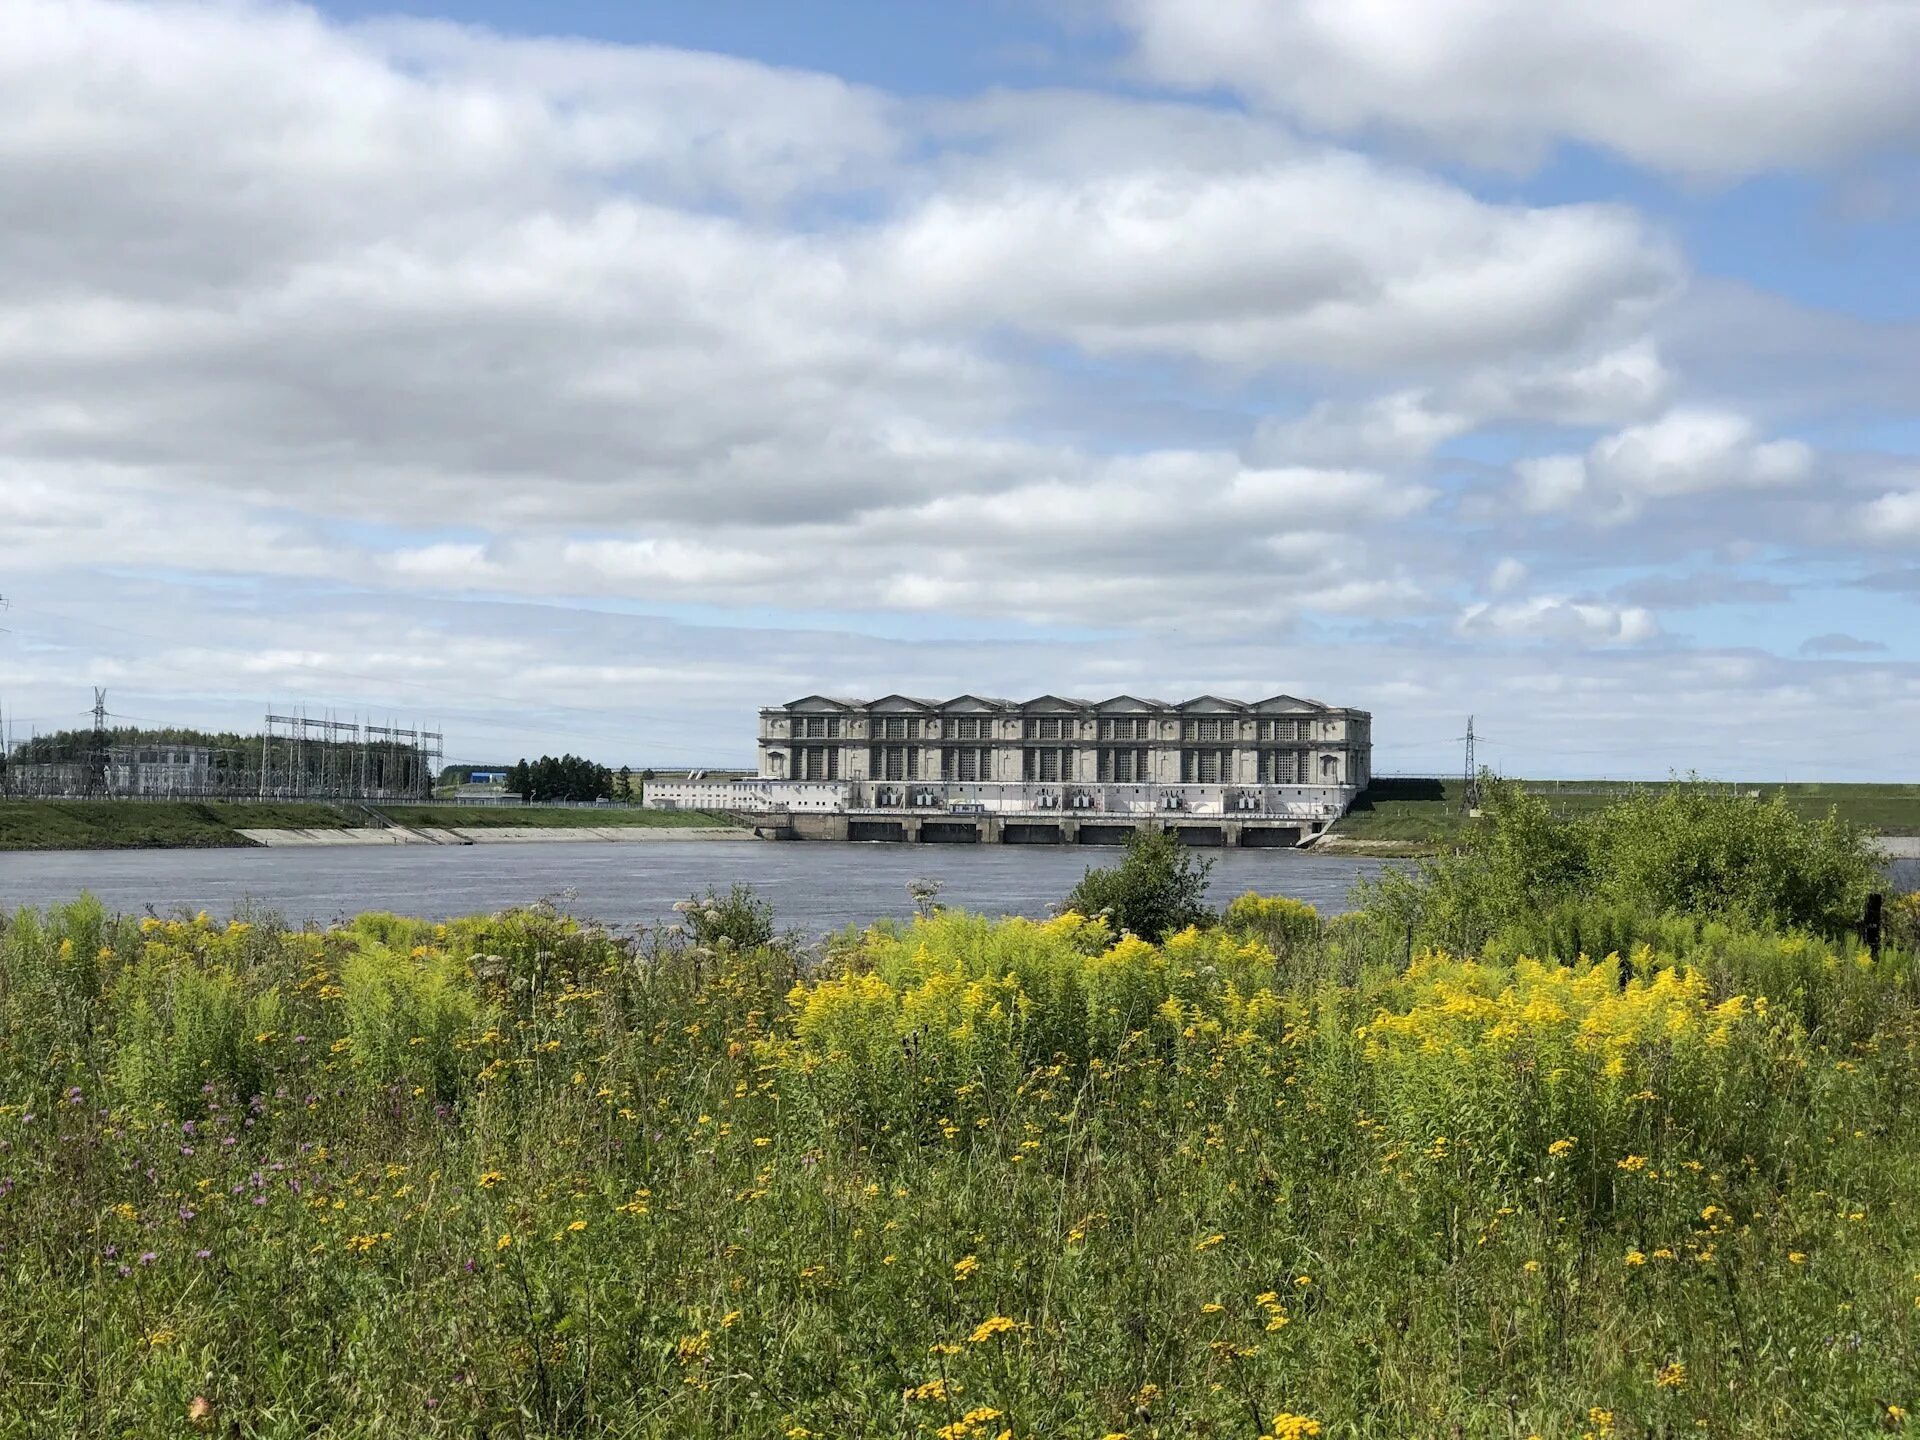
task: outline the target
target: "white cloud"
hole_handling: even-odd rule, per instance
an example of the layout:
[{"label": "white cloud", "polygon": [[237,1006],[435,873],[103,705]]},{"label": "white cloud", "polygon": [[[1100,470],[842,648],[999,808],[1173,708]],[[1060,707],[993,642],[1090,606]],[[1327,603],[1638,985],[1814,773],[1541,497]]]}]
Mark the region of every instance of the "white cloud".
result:
[{"label": "white cloud", "polygon": [[1438,445],[1493,423],[1534,422],[1568,426],[1618,425],[1650,414],[1670,392],[1674,380],[1652,341],[1644,338],[1593,354],[1576,353],[1481,367],[1428,387],[1399,390],[1358,400],[1322,400],[1301,417],[1261,422],[1248,452],[1257,460],[1328,464],[1354,463],[1404,466],[1423,462]]},{"label": "white cloud", "polygon": [[1761,440],[1751,419],[1728,411],[1680,407],[1650,422],[1622,429],[1595,442],[1586,455],[1554,455],[1523,460],[1515,466],[1518,499],[1525,510],[1538,514],[1583,508],[1589,517],[1616,523],[1637,514],[1645,503],[1729,490],[1776,490],[1798,485],[1813,475],[1815,458],[1812,448],[1796,440]]},{"label": "white cloud", "polygon": [[1495,595],[1508,593],[1524,582],[1529,573],[1526,564],[1510,556],[1502,559],[1494,566],[1487,579],[1486,588]]},{"label": "white cloud", "polygon": [[1677,258],[1632,211],[1595,204],[1540,208],[1489,205],[1452,186],[1340,151],[1306,150],[1257,168],[1221,172],[1172,166],[1127,169],[1070,182],[991,172],[973,187],[933,197],[886,232],[874,254],[880,280],[911,316],[942,323],[987,321],[1066,338],[1093,352],[1190,354],[1223,365],[1255,367],[1283,362],[1355,368],[1439,364],[1566,347],[1669,294],[1680,272]]},{"label": "white cloud", "polygon": [[1536,514],[1568,510],[1586,493],[1588,481],[1586,461],[1578,455],[1558,455],[1524,459],[1515,466],[1519,487],[1519,500],[1525,511]]},{"label": "white cloud", "polygon": [[1521,600],[1475,603],[1462,611],[1456,627],[1460,634],[1510,640],[1537,640],[1582,645],[1635,645],[1655,638],[1662,632],[1653,613],[1641,607],[1572,600],[1555,596],[1537,596]]},{"label": "white cloud", "polygon": [[1859,530],[1869,540],[1878,543],[1920,542],[1920,490],[1902,492],[1890,492],[1861,507],[1859,514]]},{"label": "white cloud", "polygon": [[1323,131],[1344,134],[1384,131],[1489,164],[1533,164],[1559,139],[1589,144],[1660,169],[1718,177],[1780,167],[1824,167],[1884,149],[1910,149],[1920,137],[1920,9],[1906,0],[1694,0],[1679,6],[1654,0],[1545,4],[1523,0],[1115,0],[1120,17],[1137,33],[1139,66],[1154,78],[1203,89],[1222,84]]},{"label": "white cloud", "polygon": [[1597,442],[1587,460],[1598,482],[1647,497],[1665,498],[1727,488],[1767,488],[1799,483],[1811,474],[1814,454],[1809,446],[1793,440],[1758,441],[1754,424],[1745,416],[1707,409],[1680,409],[1649,423],[1631,427]]}]

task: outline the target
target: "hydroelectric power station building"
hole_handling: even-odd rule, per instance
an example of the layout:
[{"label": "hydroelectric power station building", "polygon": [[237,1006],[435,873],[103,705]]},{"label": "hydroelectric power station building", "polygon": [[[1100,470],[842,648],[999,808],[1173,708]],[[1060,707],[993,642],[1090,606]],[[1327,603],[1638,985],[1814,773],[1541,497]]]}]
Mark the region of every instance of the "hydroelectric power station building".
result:
[{"label": "hydroelectric power station building", "polygon": [[1023,702],[966,695],[943,701],[893,695],[871,701],[814,695],[759,712],[758,775],[745,780],[654,780],[646,788],[645,805],[666,809],[709,809],[735,812],[765,835],[787,838],[945,842],[1117,844],[1141,826],[1169,828],[1193,845],[1298,845],[1341,816],[1370,779],[1371,714],[1286,695],[1250,702],[1205,696],[1179,703],[1120,696],[1100,701],[1045,696]]}]

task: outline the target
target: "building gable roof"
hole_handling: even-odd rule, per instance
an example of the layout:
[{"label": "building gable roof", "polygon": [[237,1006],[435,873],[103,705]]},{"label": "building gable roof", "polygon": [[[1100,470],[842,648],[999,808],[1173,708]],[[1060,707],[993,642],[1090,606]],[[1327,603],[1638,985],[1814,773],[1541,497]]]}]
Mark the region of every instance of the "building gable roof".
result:
[{"label": "building gable roof", "polygon": [[1312,713],[1325,711],[1328,707],[1319,702],[1283,694],[1279,694],[1257,702],[1253,708],[1264,713]]},{"label": "building gable roof", "polygon": [[858,708],[860,702],[849,698],[820,695],[809,695],[786,703],[782,708],[790,711],[803,708],[812,709],[829,708],[843,710],[850,710]]},{"label": "building gable roof", "polygon": [[1020,708],[1028,710],[1038,709],[1075,712],[1093,709],[1093,702],[1080,698],[1062,697],[1049,694],[1040,696],[1025,702]]},{"label": "building gable roof", "polygon": [[1245,712],[1253,708],[1243,702],[1210,695],[1203,695],[1180,703],[1175,708],[1183,712],[1199,710]]},{"label": "building gable roof", "polygon": [[1004,711],[1015,707],[1011,701],[995,697],[985,697],[969,694],[963,694],[940,703],[939,708],[945,711]]}]

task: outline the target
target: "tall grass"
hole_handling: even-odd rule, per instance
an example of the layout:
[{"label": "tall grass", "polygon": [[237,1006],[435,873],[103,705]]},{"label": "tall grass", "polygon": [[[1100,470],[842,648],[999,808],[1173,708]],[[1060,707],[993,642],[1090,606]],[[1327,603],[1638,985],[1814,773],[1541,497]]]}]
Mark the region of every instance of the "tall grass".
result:
[{"label": "tall grass", "polygon": [[1920,1129],[1912,955],[1724,924],[1563,912],[1462,956],[1415,948],[1375,917],[1327,925],[1292,901],[1236,900],[1217,926],[1150,943],[1073,914],[1043,924],[946,912],[846,937],[810,972],[745,897],[708,897],[687,930],[625,937],[539,909],[437,925],[379,915],[330,929],[109,917],[90,901],[6,920],[0,959],[0,1435],[1001,1437],[1874,1435],[1897,1432],[1920,1395]]}]

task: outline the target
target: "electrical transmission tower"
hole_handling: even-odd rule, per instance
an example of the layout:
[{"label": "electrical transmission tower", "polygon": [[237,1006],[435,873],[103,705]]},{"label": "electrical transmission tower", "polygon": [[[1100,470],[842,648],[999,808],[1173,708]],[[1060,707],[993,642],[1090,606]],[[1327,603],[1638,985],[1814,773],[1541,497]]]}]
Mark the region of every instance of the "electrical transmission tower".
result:
[{"label": "electrical transmission tower", "polygon": [[1470,716],[1465,735],[1464,784],[1463,788],[1464,808],[1469,814],[1480,809],[1481,801],[1479,775],[1476,757],[1476,741],[1473,716]]},{"label": "electrical transmission tower", "polygon": [[93,725],[82,792],[87,796],[97,798],[109,794],[109,755],[106,725],[106,690],[95,686],[95,700],[93,708]]}]

